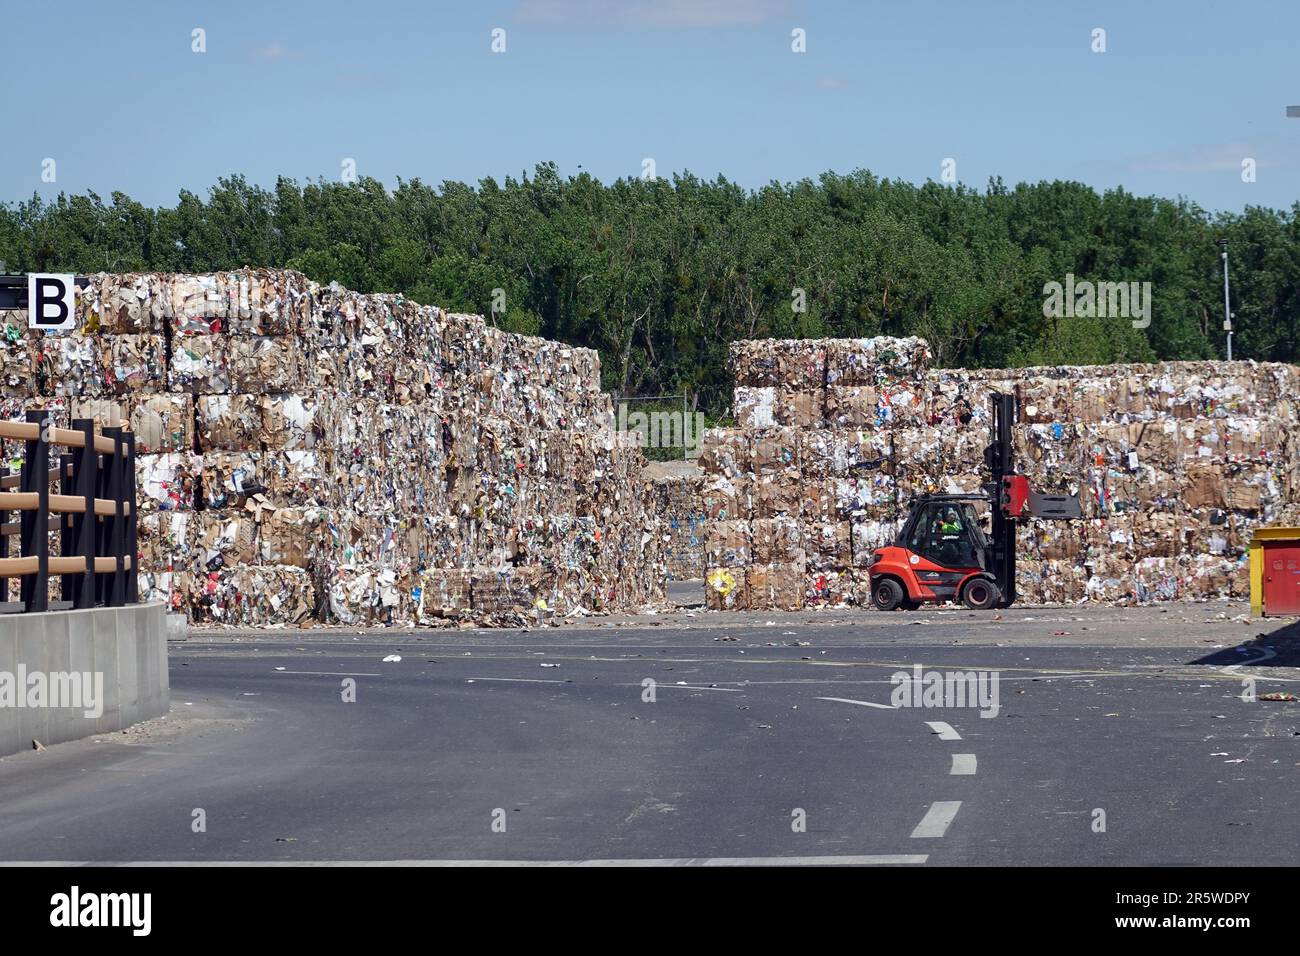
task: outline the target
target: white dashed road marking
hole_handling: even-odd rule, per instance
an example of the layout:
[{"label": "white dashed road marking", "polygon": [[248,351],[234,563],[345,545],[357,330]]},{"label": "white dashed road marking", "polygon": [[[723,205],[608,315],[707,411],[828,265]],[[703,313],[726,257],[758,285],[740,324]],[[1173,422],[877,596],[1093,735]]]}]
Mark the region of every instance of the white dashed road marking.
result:
[{"label": "white dashed road marking", "polygon": [[947,722],[933,721],[926,721],[927,724],[935,734],[939,736],[941,740],[962,740],[960,736]]},{"label": "white dashed road marking", "polygon": [[850,699],[828,697],[819,697],[815,699],[826,701],[844,703],[877,708],[893,710],[898,709],[890,705],[873,702]]},{"label": "white dashed road marking", "polygon": [[942,838],[955,817],[961,805],[961,801],[940,801],[932,804],[923,818],[911,834],[911,838]]},{"label": "white dashed road marking", "polygon": [[950,775],[975,775],[977,766],[976,754],[953,754]]}]

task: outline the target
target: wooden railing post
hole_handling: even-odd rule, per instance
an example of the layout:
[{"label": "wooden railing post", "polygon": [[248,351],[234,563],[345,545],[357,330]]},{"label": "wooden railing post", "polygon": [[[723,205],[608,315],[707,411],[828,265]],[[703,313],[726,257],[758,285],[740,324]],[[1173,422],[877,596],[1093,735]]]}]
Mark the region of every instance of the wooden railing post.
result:
[{"label": "wooden railing post", "polygon": [[98,456],[94,446],[95,431],[93,419],[77,419],[72,422],[72,428],[82,434],[85,444],[74,452],[74,486],[71,493],[85,499],[85,511],[76,524],[75,546],[71,552],[86,560],[86,570],[79,578],[72,601],[76,609],[94,608],[95,602],[95,581],[94,562],[96,554],[96,534],[98,522],[94,509],[98,471]]},{"label": "wooden railing post", "polygon": [[50,410],[33,410],[26,413],[27,423],[37,423],[39,430],[37,438],[26,442],[21,475],[21,490],[38,496],[37,509],[23,512],[21,526],[21,553],[25,556],[37,556],[37,573],[22,577],[21,593],[25,612],[39,612],[48,610],[49,506],[49,447],[48,442],[51,414]]}]

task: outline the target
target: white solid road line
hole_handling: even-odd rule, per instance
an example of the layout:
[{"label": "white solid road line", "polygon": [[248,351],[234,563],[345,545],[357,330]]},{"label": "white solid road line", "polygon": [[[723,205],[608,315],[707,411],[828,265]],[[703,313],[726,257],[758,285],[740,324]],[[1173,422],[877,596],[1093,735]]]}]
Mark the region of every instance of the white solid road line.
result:
[{"label": "white solid road line", "polygon": [[975,775],[977,771],[977,760],[975,754],[953,754],[950,775]]},{"label": "white solid road line", "polygon": [[343,671],[335,672],[293,671],[275,671],[275,673],[294,675],[327,676],[335,677],[384,676],[378,673],[350,672]]},{"label": "white solid road line", "polygon": [[865,701],[832,697],[818,697],[814,699],[826,701],[844,703],[883,709],[894,710],[898,709],[891,705],[882,704],[874,702]]},{"label": "white solid road line", "polygon": [[400,860],[352,861],[348,860],[292,861],[143,861],[117,862],[67,861],[0,861],[0,867],[57,867],[80,866],[119,867],[235,867],[239,866],[288,867],[730,867],[757,866],[856,866],[925,864],[928,854],[878,854],[880,855],[838,856],[704,858],[599,859],[579,860]]},{"label": "white solid road line", "polygon": [[937,734],[941,740],[962,740],[960,736],[948,723],[939,721],[926,721],[927,724],[935,734]]},{"label": "white solid road line", "polygon": [[943,836],[955,817],[961,805],[961,801],[940,801],[932,804],[925,815],[911,834],[911,838],[938,838]]},{"label": "white solid road line", "polygon": [[489,677],[473,677],[463,679],[469,682],[489,681],[502,682],[515,682],[532,683],[555,684],[565,684],[571,682],[567,680],[546,679],[507,678]]}]

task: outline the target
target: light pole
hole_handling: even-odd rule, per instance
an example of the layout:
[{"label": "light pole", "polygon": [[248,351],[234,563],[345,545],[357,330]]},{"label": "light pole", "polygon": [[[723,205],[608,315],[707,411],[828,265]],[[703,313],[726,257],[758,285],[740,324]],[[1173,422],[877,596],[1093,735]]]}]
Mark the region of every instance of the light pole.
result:
[{"label": "light pole", "polygon": [[1228,241],[1225,237],[1216,241],[1221,249],[1221,256],[1223,264],[1224,296],[1225,317],[1223,327],[1227,335],[1227,361],[1232,361],[1232,314],[1230,310],[1228,265]]}]

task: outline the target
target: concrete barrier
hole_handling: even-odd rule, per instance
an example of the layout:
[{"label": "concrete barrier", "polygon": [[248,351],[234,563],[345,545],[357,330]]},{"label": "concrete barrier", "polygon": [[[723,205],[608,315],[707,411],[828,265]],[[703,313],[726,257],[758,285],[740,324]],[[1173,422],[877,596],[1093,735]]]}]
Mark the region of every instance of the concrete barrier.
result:
[{"label": "concrete barrier", "polygon": [[165,605],[161,602],[112,608],[0,615],[0,756],[31,748],[34,739],[46,745],[116,730],[166,713],[170,706]]}]

